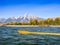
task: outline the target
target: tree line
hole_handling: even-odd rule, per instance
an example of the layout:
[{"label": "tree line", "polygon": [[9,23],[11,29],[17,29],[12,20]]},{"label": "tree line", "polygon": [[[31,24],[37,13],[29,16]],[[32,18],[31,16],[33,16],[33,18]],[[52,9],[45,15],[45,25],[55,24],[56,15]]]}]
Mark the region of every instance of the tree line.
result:
[{"label": "tree line", "polygon": [[27,21],[29,22],[23,22],[25,21],[21,22],[8,22],[7,25],[60,25],[60,17],[56,17],[56,18],[53,19],[53,18],[42,19],[40,20],[34,19]]}]

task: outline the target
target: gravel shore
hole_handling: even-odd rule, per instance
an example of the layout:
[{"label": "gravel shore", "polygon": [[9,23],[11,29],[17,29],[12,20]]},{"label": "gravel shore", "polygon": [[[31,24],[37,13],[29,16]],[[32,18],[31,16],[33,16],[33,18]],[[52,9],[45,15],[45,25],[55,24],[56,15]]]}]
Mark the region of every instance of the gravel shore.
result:
[{"label": "gravel shore", "polygon": [[60,27],[60,25],[48,25],[50,26],[46,25],[5,25],[8,27]]}]

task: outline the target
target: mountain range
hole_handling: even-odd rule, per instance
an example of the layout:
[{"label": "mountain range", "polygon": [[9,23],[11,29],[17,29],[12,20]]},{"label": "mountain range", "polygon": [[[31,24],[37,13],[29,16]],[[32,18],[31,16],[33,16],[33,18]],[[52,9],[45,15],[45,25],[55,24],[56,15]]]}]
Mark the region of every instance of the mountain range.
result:
[{"label": "mountain range", "polygon": [[33,15],[24,15],[24,16],[12,17],[6,18],[8,19],[2,18],[0,18],[0,22],[20,22],[25,21],[26,22],[33,19],[38,19],[36,20],[44,19]]}]

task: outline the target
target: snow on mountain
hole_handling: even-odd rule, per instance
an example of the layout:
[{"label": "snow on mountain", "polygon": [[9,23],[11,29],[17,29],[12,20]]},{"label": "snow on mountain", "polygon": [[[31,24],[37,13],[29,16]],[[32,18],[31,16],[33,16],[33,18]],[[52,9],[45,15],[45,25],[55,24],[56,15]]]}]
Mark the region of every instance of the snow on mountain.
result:
[{"label": "snow on mountain", "polygon": [[[25,21],[26,22],[32,19],[37,19],[38,20],[42,19],[42,18],[32,15],[23,15],[25,16],[14,17],[10,17],[4,21],[7,22],[18,22]],[[0,19],[0,21],[1,21],[5,19]]]},{"label": "snow on mountain", "polygon": [[16,22],[16,18],[14,17],[9,17],[8,20],[7,18],[5,22]]},{"label": "snow on mountain", "polygon": [[21,18],[21,16],[18,18],[17,19],[18,22],[23,21],[27,22],[28,21],[32,19],[38,19],[36,20],[43,19],[33,15],[25,15],[23,16]]},{"label": "snow on mountain", "polygon": [[22,16],[19,16],[16,21],[18,22],[22,22],[20,21],[24,19],[23,18]]}]

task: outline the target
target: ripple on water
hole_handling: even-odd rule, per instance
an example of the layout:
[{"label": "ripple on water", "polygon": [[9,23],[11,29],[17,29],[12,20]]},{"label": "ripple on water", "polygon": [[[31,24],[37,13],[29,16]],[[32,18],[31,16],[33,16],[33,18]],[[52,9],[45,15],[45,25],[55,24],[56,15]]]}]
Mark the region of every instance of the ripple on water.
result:
[{"label": "ripple on water", "polygon": [[54,36],[40,35],[24,35],[20,34],[16,31],[21,30],[23,29],[24,31],[24,29],[30,31],[32,31],[43,32],[41,31],[46,32],[59,32],[60,34],[60,28],[55,27],[57,28],[47,27],[34,27],[36,28],[32,27],[0,27],[0,45],[60,45],[60,36]]}]

